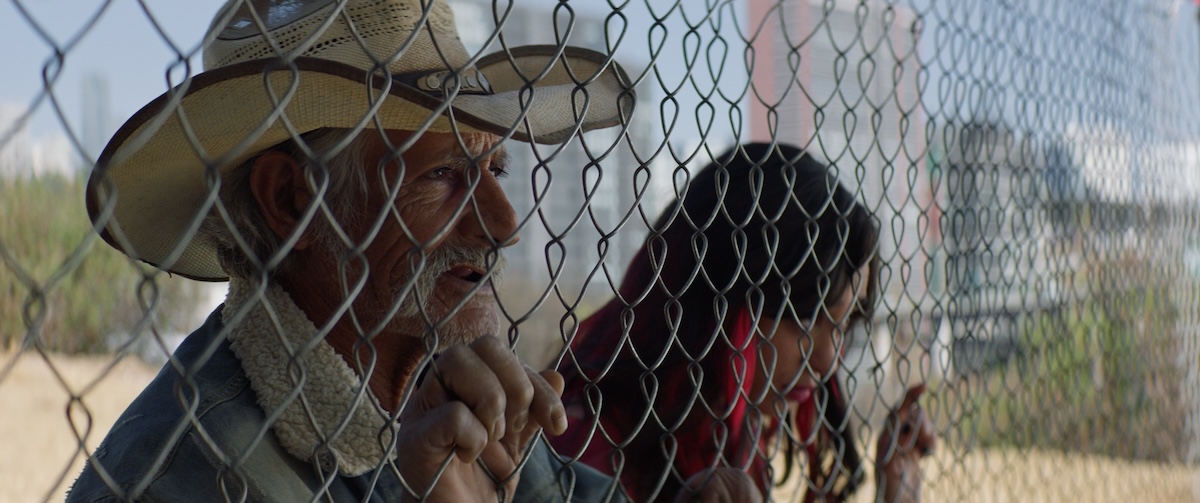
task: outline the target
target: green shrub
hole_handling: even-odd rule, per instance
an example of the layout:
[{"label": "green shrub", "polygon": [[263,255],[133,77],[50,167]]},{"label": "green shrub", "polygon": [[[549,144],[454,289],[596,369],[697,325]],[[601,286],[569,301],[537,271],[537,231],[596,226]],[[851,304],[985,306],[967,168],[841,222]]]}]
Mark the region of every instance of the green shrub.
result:
[{"label": "green shrub", "polygon": [[202,290],[199,283],[181,278],[173,278],[144,264],[136,263],[103,242],[93,230],[85,209],[82,181],[57,177],[0,180],[0,302],[0,347],[9,348],[20,345],[37,345],[48,350],[70,353],[95,353],[107,350],[106,341],[110,334],[135,333],[148,334],[146,329],[165,330],[185,329],[198,316],[194,308]]},{"label": "green shrub", "polygon": [[1174,362],[1184,342],[1175,324],[1179,315],[1166,287],[1170,283],[1161,267],[1152,261],[1119,257],[1090,264],[1086,296],[1055,310],[1029,313],[1023,316],[1022,337],[1023,355],[1004,366],[968,377],[958,390],[967,397],[954,421],[967,439],[982,446],[1035,447],[1103,455],[1124,459],[1177,462],[1186,456],[1186,446],[1177,440],[1186,438],[1186,404],[1179,399],[1184,381],[1183,369]]}]

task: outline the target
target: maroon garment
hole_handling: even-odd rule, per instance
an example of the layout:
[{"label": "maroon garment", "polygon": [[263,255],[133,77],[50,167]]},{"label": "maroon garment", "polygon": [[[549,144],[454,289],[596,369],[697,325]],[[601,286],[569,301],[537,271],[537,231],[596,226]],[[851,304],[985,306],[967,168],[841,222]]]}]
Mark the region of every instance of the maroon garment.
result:
[{"label": "maroon garment", "polygon": [[[719,388],[700,387],[707,404],[718,412],[716,419],[698,402],[684,419],[671,415],[672,411],[686,404],[697,391],[688,374],[688,362],[657,371],[661,388],[655,401],[656,408],[667,419],[681,419],[682,425],[677,429],[661,429],[652,418],[645,419],[646,406],[644,397],[638,389],[601,392],[601,415],[598,421],[588,404],[587,380],[612,379],[629,382],[628,375],[617,375],[611,370],[602,376],[592,369],[604,369],[611,357],[587,342],[608,315],[621,309],[615,301],[584,321],[572,347],[585,375],[571,372],[563,398],[570,426],[566,434],[550,439],[557,451],[610,475],[620,470],[622,482],[634,501],[671,500],[686,480],[696,473],[719,466],[733,466],[746,469],[765,495],[773,485],[766,458],[767,441],[774,435],[776,428],[762,429],[761,419],[751,403],[750,394],[756,368],[757,342],[753,338],[753,319],[743,308],[727,326],[728,339],[720,337],[704,360],[715,360],[718,364],[704,366],[720,370]],[[816,402],[813,388],[797,388],[787,394],[793,409],[798,411],[795,434],[801,439],[811,438],[816,424]],[[676,450],[672,466],[674,473],[667,475],[661,490],[655,490],[666,469],[666,460],[660,453],[662,448],[661,435],[672,434]],[[807,453],[810,460],[816,457],[816,443],[808,443]],[[630,438],[628,433],[641,424],[643,436]],[[623,359],[632,358],[627,343],[622,350]],[[597,390],[592,390],[593,399],[598,397]]]}]

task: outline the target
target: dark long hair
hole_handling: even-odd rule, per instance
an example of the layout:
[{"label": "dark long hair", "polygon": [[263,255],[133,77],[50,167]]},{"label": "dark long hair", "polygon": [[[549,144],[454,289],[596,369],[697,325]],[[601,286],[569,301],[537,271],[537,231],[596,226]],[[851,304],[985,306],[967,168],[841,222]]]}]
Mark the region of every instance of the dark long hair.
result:
[{"label": "dark long hair", "polygon": [[[614,454],[602,471],[620,472],[625,489],[638,500],[671,498],[693,472],[722,463],[752,469],[762,490],[771,488],[770,472],[758,447],[763,422],[747,396],[749,375],[756,370],[758,345],[770,343],[755,333],[754,320],[792,314],[798,319],[811,318],[827,297],[848,288],[857,269],[870,264],[869,299],[875,296],[877,226],[867,209],[834,179],[827,167],[790,145],[753,143],[735,147],[695,174],[684,194],[663,213],[627,271],[617,296],[581,324],[561,369],[568,382],[564,402],[585,407],[593,421],[577,428],[601,428],[585,442],[610,442]],[[833,452],[835,463],[813,475],[824,480],[844,476],[841,487],[852,492],[862,477],[861,460],[851,436],[844,394],[838,392],[835,378],[828,378],[817,393],[826,424],[841,427],[818,446],[817,453]],[[783,479],[790,475],[796,445],[788,441],[789,458]],[[812,446],[804,446],[815,463]]]}]

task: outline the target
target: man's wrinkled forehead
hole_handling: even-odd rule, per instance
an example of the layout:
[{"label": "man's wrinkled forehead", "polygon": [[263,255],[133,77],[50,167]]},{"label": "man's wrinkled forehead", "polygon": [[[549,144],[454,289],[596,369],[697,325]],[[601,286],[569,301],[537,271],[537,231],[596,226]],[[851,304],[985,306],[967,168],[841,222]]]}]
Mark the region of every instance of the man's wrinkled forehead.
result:
[{"label": "man's wrinkled forehead", "polygon": [[461,135],[462,145],[454,141],[454,153],[458,155],[472,158],[489,157],[494,162],[502,162],[506,164],[509,159],[509,155],[501,137],[490,133],[465,133]]},{"label": "man's wrinkled forehead", "polygon": [[387,143],[393,153],[407,157],[411,154],[419,154],[431,157],[440,157],[448,159],[479,159],[488,158],[493,162],[506,161],[510,158],[502,138],[495,134],[479,132],[450,133],[432,132],[421,132],[390,130],[386,132]]}]

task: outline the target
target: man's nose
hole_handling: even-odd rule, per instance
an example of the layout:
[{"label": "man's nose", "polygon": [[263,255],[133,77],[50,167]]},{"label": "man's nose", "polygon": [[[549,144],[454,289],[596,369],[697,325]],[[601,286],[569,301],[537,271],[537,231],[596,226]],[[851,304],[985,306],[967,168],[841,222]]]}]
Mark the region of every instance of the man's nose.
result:
[{"label": "man's nose", "polygon": [[475,177],[478,181],[462,217],[461,225],[464,239],[481,246],[501,248],[511,246],[519,241],[518,224],[515,212],[497,178],[487,171],[487,166],[482,166]]}]

